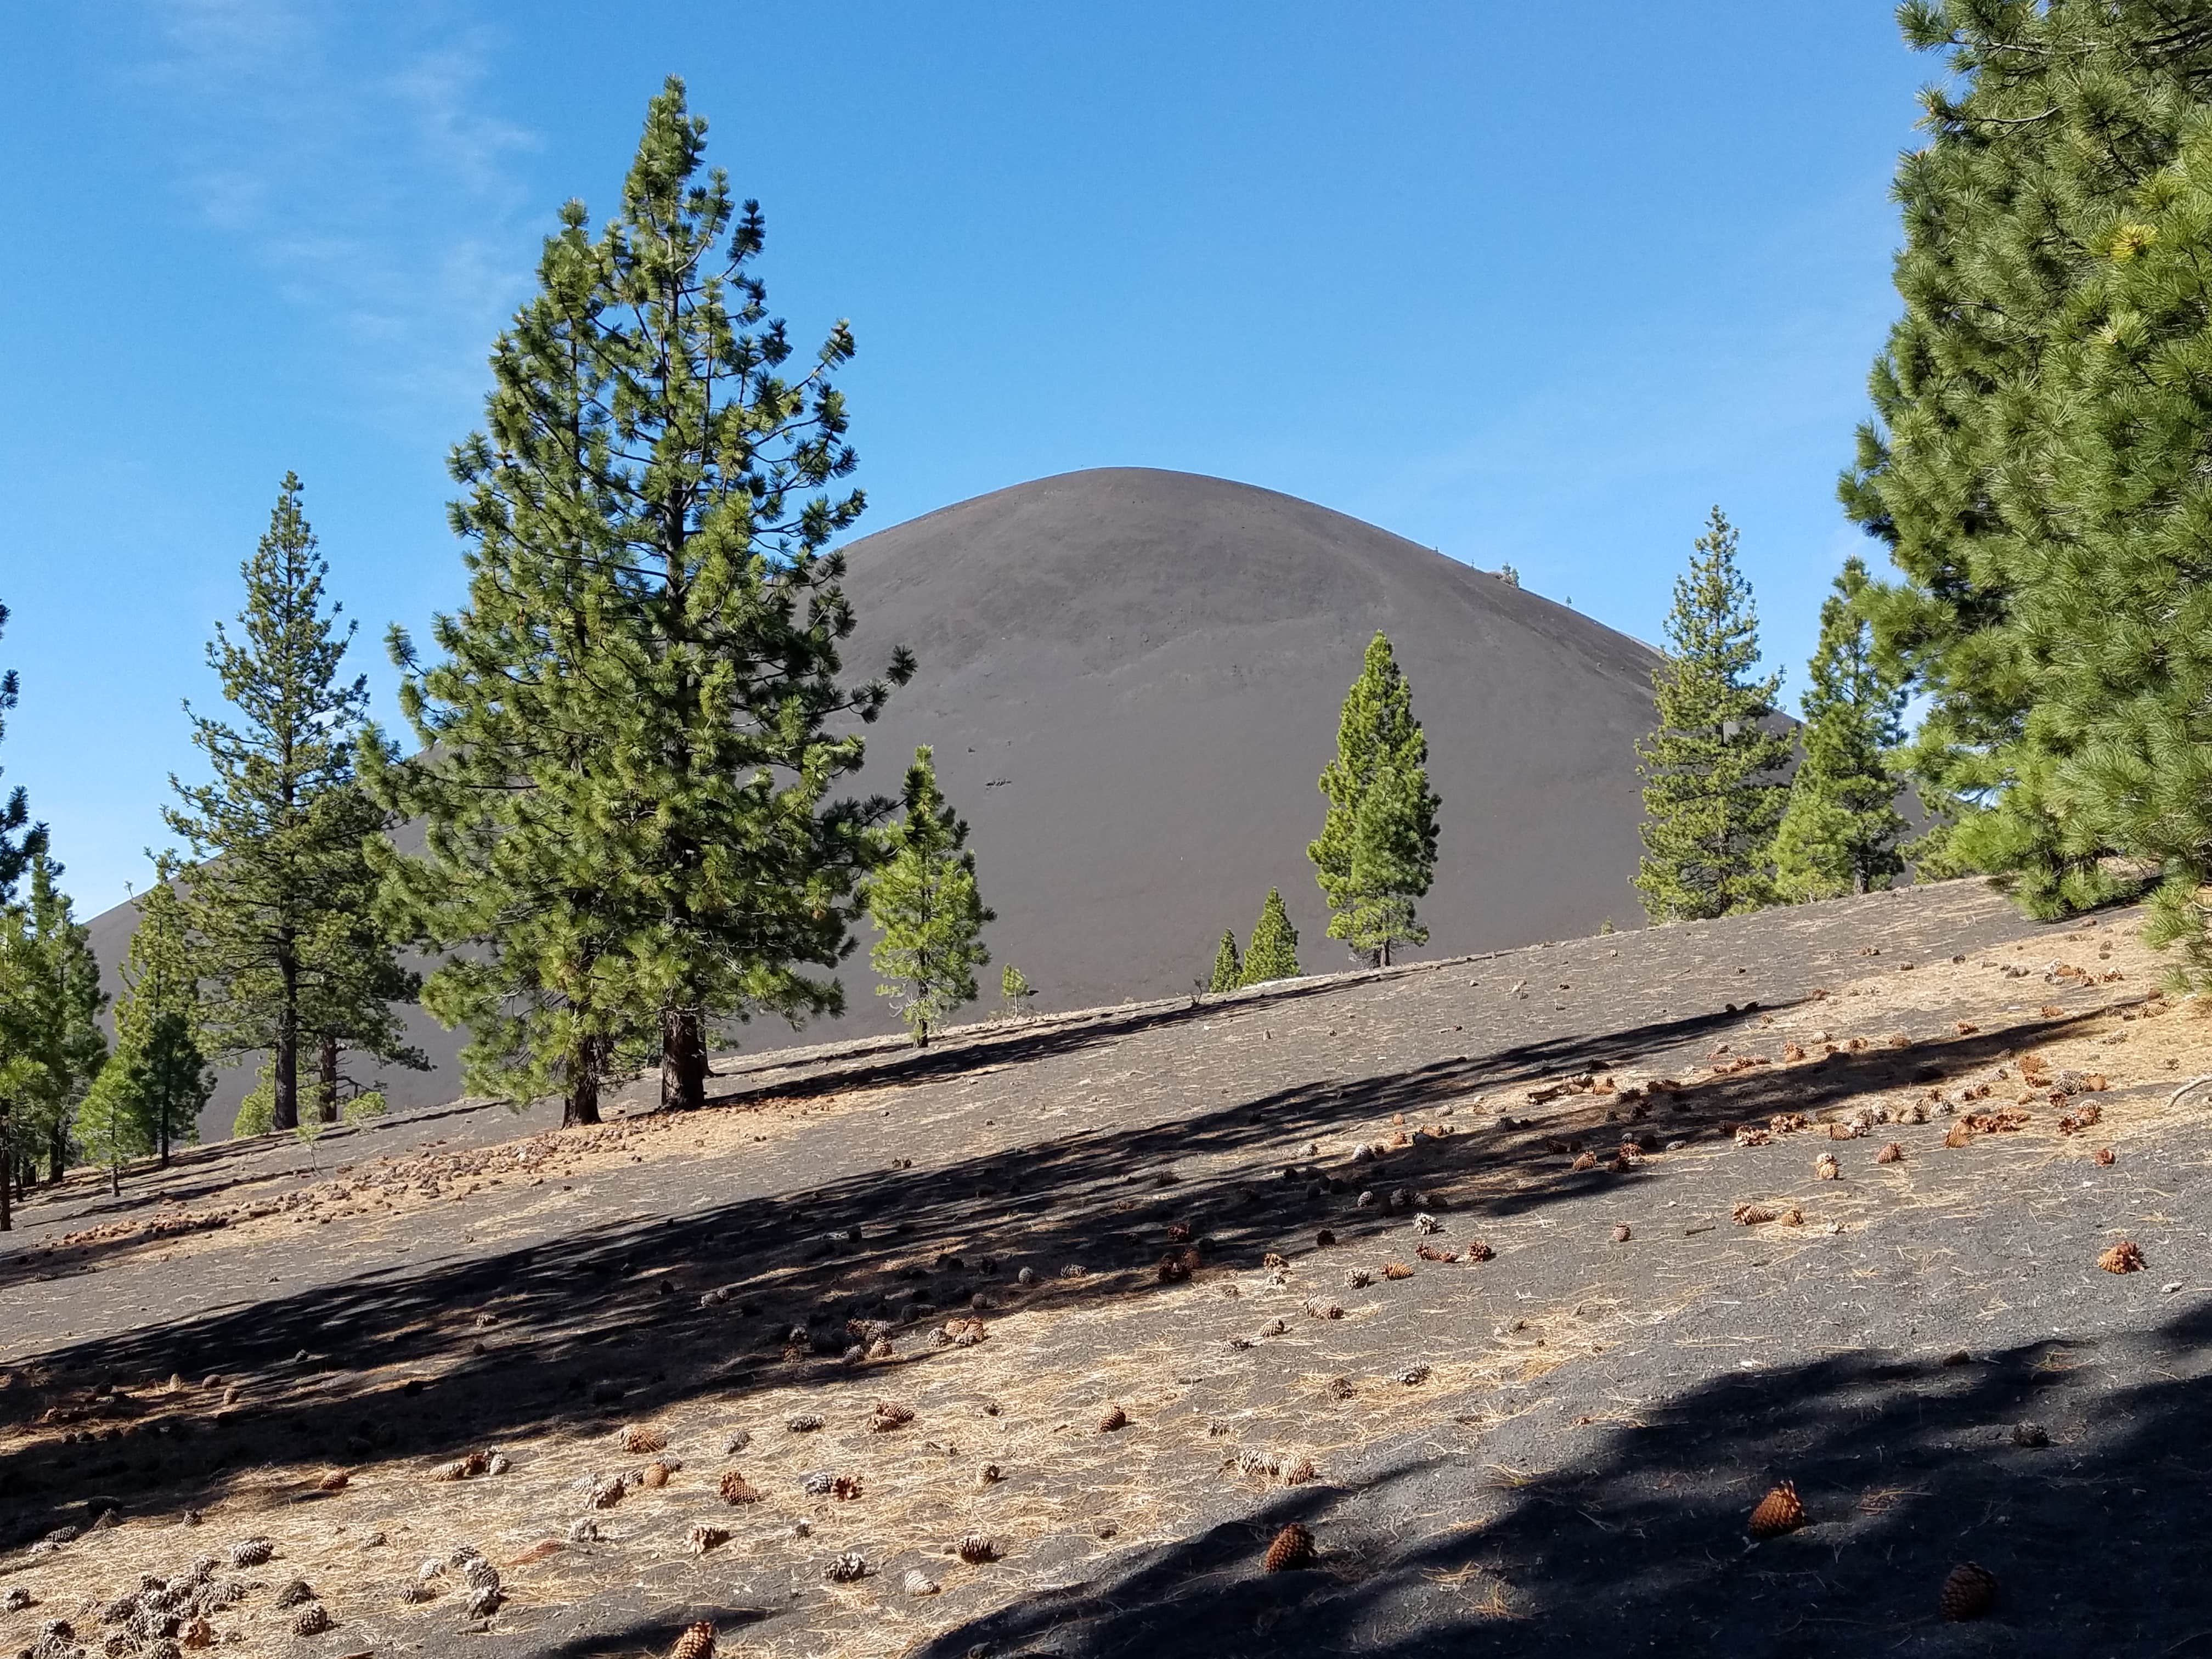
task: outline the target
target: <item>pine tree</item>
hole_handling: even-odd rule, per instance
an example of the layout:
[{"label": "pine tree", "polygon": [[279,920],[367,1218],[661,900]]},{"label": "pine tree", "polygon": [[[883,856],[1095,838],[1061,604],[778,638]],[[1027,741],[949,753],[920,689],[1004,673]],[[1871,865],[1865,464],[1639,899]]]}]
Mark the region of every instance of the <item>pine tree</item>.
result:
[{"label": "pine tree", "polygon": [[126,1069],[119,1065],[106,1068],[76,1108],[72,1127],[88,1160],[108,1172],[112,1193],[121,1194],[121,1170],[127,1162],[148,1151],[151,1144],[145,1122],[143,1104]]},{"label": "pine tree", "polygon": [[917,1046],[926,1046],[930,1030],[951,1010],[976,998],[975,970],[990,960],[979,939],[983,926],[996,918],[981,902],[975,882],[974,854],[965,847],[967,826],[945,802],[935,780],[931,750],[920,747],[905,779],[902,814],[880,832],[879,865],[863,884],[863,902],[881,937],[872,951],[871,963],[889,982],[878,986],[878,994],[892,997]]},{"label": "pine tree", "polygon": [[[2020,738],[2001,758],[2034,789],[2047,863],[2007,847],[1999,863],[2031,911],[2054,915],[2094,900],[2107,884],[2101,860],[2118,852],[2160,878],[2146,939],[2181,951],[2173,977],[2182,986],[2212,989],[2212,112],[2191,126],[2174,161],[2145,179],[2092,239],[2104,253],[2079,287],[2045,352],[2026,419],[2044,465],[2016,500],[2033,489],[2049,529],[2012,559],[2012,630],[2028,696]],[[2027,813],[1991,812],[1991,829],[2022,823]]]},{"label": "pine tree", "polygon": [[1792,740],[1767,728],[1782,677],[1749,678],[1758,660],[1757,620],[1750,590],[1736,566],[1737,533],[1717,506],[1684,575],[1675,582],[1674,607],[1665,626],[1669,646],[1654,675],[1657,726],[1638,746],[1644,788],[1645,855],[1633,882],[1653,922],[1705,919],[1759,908],[1773,896],[1767,862],[1789,793],[1783,773]]},{"label": "pine tree", "polygon": [[0,913],[0,949],[9,960],[6,1008],[0,1011],[0,1050],[18,1062],[0,1109],[6,1124],[3,1179],[19,1187],[29,1184],[41,1156],[47,1160],[50,1180],[58,1181],[70,1158],[70,1125],[76,1105],[106,1059],[106,1043],[97,1018],[106,1002],[85,926],[74,921],[70,900],[57,884],[61,871],[41,843],[33,845],[28,864],[31,882],[25,902]]},{"label": "pine tree", "polygon": [[2100,901],[2114,890],[2097,857],[2065,825],[2052,755],[2033,725],[2040,645],[2016,605],[2032,568],[2062,555],[2071,533],[2051,489],[2051,357],[2065,348],[2081,290],[2099,280],[2137,186],[2171,161],[2212,77],[2212,31],[2164,0],[2039,5],[2015,0],[1915,0],[1899,13],[1909,44],[1947,54],[1952,86],[1925,93],[1927,141],[1903,157],[1895,184],[1905,232],[1895,280],[1905,309],[1869,380],[1874,418],[1859,430],[1856,460],[1839,487],[1847,512],[1889,550],[1899,579],[1873,586],[1863,601],[1879,648],[1928,705],[1906,758],[1936,829],[1911,850],[1923,877],[1984,868],[2010,873],[2030,908],[2053,915]]},{"label": "pine tree", "polygon": [[1243,970],[1234,930],[1225,930],[1219,945],[1206,989],[1211,993],[1218,994],[1237,989],[1243,981]]},{"label": "pine tree", "polygon": [[[842,555],[824,550],[861,512],[860,493],[825,493],[855,467],[843,401],[828,377],[854,350],[842,322],[802,374],[784,377],[792,347],[751,268],[765,234],[757,203],[734,206],[724,173],[703,169],[705,122],[689,115],[680,80],[653,100],[619,212],[594,239],[581,204],[569,203],[539,262],[540,288],[495,344],[487,432],[463,441],[451,466],[465,495],[452,509],[471,578],[467,607],[435,624],[443,661],[425,667],[396,634],[404,706],[426,753],[402,767],[363,751],[380,804],[430,819],[424,857],[387,865],[387,894],[422,939],[453,950],[424,987],[425,1006],[473,1033],[465,1061],[471,1088],[522,1099],[558,1087],[570,1122],[596,1121],[600,1082],[613,1066],[657,1055],[666,1104],[703,1103],[708,1040],[733,1021],[770,1012],[796,1022],[843,1006],[833,969],[850,950],[855,884],[872,857],[870,831],[894,804],[831,799],[831,789],[862,763],[861,725],[878,713],[889,687],[842,680],[839,646],[854,628]],[[899,652],[889,678],[903,682],[913,665]]]},{"label": "pine tree", "polygon": [[1427,893],[1434,875],[1439,802],[1427,785],[1425,736],[1412,712],[1409,684],[1396,664],[1388,639],[1379,631],[1367,647],[1361,674],[1349,690],[1340,714],[1337,757],[1323,771],[1318,785],[1329,803],[1322,835],[1307,850],[1333,914],[1328,935],[1346,941],[1356,957],[1387,966],[1394,943],[1425,944],[1429,935],[1415,921],[1413,901]]},{"label": "pine tree", "polygon": [[1302,974],[1297,957],[1297,933],[1290,920],[1278,889],[1270,888],[1244,954],[1241,984],[1248,986],[1296,977]]},{"label": "pine tree", "polygon": [[178,891],[179,872],[173,860],[157,859],[155,883],[138,903],[137,921],[121,972],[123,988],[117,1012],[118,1052],[110,1066],[127,1079],[128,1095],[143,1120],[149,1142],[166,1167],[174,1145],[198,1140],[198,1117],[213,1088],[213,1075],[206,1067],[199,1036],[204,1016],[185,902]]},{"label": "pine tree", "polygon": [[1001,978],[1001,994],[1007,1012],[1018,1018],[1026,1013],[1036,994],[1018,968],[1010,963],[1004,969]]},{"label": "pine tree", "polygon": [[1869,628],[1856,607],[1869,579],[1863,562],[1855,557],[1847,561],[1820,612],[1820,630],[1802,699],[1802,755],[1774,847],[1778,890],[1785,899],[1800,902],[1886,889],[1905,867],[1898,844],[1907,826],[1895,799],[1899,786],[1888,758],[1902,738],[1903,693],[1895,678],[1874,653]]},{"label": "pine tree", "polygon": [[[214,772],[211,782],[190,787],[172,778],[180,804],[164,813],[172,829],[189,842],[198,861],[185,877],[199,969],[212,988],[204,1031],[216,1054],[233,1057],[264,1050],[272,1059],[274,1122],[282,1128],[297,1124],[301,1044],[341,1006],[359,1012],[349,988],[373,981],[392,951],[365,936],[361,906],[370,881],[363,842],[391,822],[360,793],[352,766],[368,698],[365,677],[337,678],[354,628],[337,629],[339,605],[323,606],[327,568],[301,508],[301,483],[288,473],[266,532],[242,568],[247,595],[236,641],[219,624],[207,654],[239,723],[192,714],[193,734]],[[394,1029],[367,1021],[368,1042]]]},{"label": "pine tree", "polygon": [[[45,826],[30,822],[26,790],[19,785],[0,799],[0,907],[11,903],[24,869],[46,842]],[[17,707],[20,690],[17,672],[10,669],[0,672],[0,740],[4,740],[7,713]],[[9,614],[6,605],[0,604],[0,632],[4,632]]]}]

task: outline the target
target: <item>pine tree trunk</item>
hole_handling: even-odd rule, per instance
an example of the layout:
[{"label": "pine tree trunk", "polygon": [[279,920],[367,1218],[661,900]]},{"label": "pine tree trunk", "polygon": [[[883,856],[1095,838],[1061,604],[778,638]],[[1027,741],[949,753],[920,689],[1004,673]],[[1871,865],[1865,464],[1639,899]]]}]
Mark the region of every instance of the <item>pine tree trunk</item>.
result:
[{"label": "pine tree trunk", "polygon": [[338,1122],[339,1045],[336,1036],[325,1035],[320,1039],[319,1060],[319,1106],[320,1121],[327,1125]]},{"label": "pine tree trunk", "polygon": [[49,1168],[48,1185],[59,1183],[65,1171],[68,1144],[68,1131],[65,1124],[57,1123],[52,1129],[48,1146]]},{"label": "pine tree trunk", "polygon": [[705,1105],[705,1083],[708,1072],[708,1056],[700,1016],[690,1011],[665,1010],[663,1015],[663,1043],[661,1103],[663,1109],[696,1109]]},{"label": "pine tree trunk", "polygon": [[113,1196],[119,1197],[121,1194],[120,1176],[121,1164],[119,1161],[111,1161],[109,1167],[111,1178],[111,1192]]},{"label": "pine tree trunk", "polygon": [[5,1152],[9,1141],[9,1114],[4,1106],[0,1106],[0,1231],[12,1231],[10,1165],[13,1158]]},{"label": "pine tree trunk", "polygon": [[568,1087],[564,1098],[563,1127],[593,1126],[599,1122],[600,1054],[597,1041],[588,1037],[579,1040],[568,1060]]},{"label": "pine tree trunk", "polygon": [[1379,967],[1386,969],[1391,965],[1390,954],[1390,942],[1387,938],[1382,943],[1380,949]]}]

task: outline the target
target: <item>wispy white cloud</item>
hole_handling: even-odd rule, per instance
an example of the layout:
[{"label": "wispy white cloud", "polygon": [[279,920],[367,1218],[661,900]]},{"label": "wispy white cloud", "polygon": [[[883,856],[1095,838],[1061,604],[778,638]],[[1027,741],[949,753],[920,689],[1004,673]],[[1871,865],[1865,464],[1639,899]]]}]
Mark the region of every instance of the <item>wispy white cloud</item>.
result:
[{"label": "wispy white cloud", "polygon": [[212,231],[234,238],[263,276],[273,301],[308,313],[343,353],[356,400],[370,416],[404,422],[480,388],[483,349],[529,278],[519,161],[536,146],[535,136],[494,107],[490,78],[502,41],[497,31],[447,6],[322,7],[295,0],[149,0],[153,46],[136,77],[175,137],[168,160],[180,209]]}]

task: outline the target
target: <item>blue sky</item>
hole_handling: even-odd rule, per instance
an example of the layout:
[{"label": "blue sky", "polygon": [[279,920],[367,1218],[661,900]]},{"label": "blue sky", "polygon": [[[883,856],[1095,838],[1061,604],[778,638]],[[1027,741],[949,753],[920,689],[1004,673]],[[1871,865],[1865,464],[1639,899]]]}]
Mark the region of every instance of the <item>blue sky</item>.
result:
[{"label": "blue sky", "polygon": [[305,3],[299,0],[112,0],[15,10],[8,30],[0,167],[0,343],[14,395],[0,401],[0,598],[15,613],[0,651],[24,682],[0,762],[51,825],[83,915],[142,884],[170,772],[194,773],[181,699],[216,697],[201,654],[288,467],[296,470],[386,719],[392,679],[378,641],[461,597],[459,551],[444,526],[445,453],[477,422],[489,342],[520,297],[561,201],[611,206],[648,96],[673,71],[711,122],[710,154],[768,215],[770,298],[802,341],[849,317],[861,351],[845,377],[873,528],[1021,479],[1096,465],[1148,465],[1218,474],[1313,498],[1485,567],[1514,563],[1528,586],[1644,639],[1657,638],[1673,578],[1714,501],[1740,524],[1770,653],[1799,686],[1820,599],[1844,556],[1863,545],[1833,504],[1870,361],[1894,312],[1889,179],[1936,64],[1901,47],[1887,6],[1592,0],[1571,9],[1498,3],[782,4]]}]

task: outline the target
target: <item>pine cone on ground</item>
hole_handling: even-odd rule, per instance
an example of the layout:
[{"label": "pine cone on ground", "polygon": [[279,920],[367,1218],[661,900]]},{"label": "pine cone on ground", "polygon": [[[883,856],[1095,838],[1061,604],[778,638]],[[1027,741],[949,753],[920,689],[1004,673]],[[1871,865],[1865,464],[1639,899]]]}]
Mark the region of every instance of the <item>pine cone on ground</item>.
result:
[{"label": "pine cone on ground", "polygon": [[2094,1157],[2094,1160],[2099,1166],[2109,1167],[2115,1163],[2115,1154],[2110,1147],[2099,1148]]},{"label": "pine cone on ground", "polygon": [[641,1484],[648,1488],[658,1490],[665,1487],[672,1474],[680,1469],[681,1465],[676,1460],[657,1460],[646,1466],[641,1474]]},{"label": "pine cone on ground", "polygon": [[1331,1229],[1322,1228],[1316,1232],[1316,1242],[1317,1247],[1325,1248],[1334,1246],[1337,1238]]},{"label": "pine cone on ground", "polygon": [[318,1483],[318,1490],[325,1492],[334,1492],[343,1490],[349,1484],[350,1477],[347,1472],[340,1470],[325,1474]]},{"label": "pine cone on ground", "polygon": [[830,1486],[830,1495],[837,1501],[850,1501],[858,1499],[864,1494],[861,1479],[856,1476],[842,1474],[836,1476]]},{"label": "pine cone on ground", "polygon": [[2130,1241],[2124,1239],[2102,1253],[2098,1259],[2098,1265],[2106,1272],[2117,1274],[2123,1274],[2143,1270],[2147,1265],[2143,1252]]},{"label": "pine cone on ground", "polygon": [[1749,1226],[1771,1222],[1777,1218],[1777,1212],[1769,1207],[1755,1203],[1746,1203],[1736,1206],[1732,1212],[1732,1218],[1739,1224]]},{"label": "pine cone on ground", "polygon": [[1576,1172],[1585,1172],[1596,1169],[1598,1161],[1595,1154],[1588,1152],[1584,1152],[1576,1158],[1570,1169]]},{"label": "pine cone on ground", "polygon": [[1414,1276],[1414,1271],[1410,1266],[1395,1261],[1386,1262],[1382,1271],[1385,1278],[1391,1280],[1403,1280]]},{"label": "pine cone on ground", "polygon": [[1839,1178],[1840,1170],[1838,1160],[1832,1154],[1823,1154],[1815,1161],[1815,1178],[1823,1181],[1832,1181]]},{"label": "pine cone on ground", "polygon": [[702,1555],[728,1541],[731,1535],[727,1529],[701,1522],[690,1528],[686,1544],[690,1553],[696,1555]]},{"label": "pine cone on ground", "polygon": [[1877,1154],[1875,1161],[1879,1164],[1887,1164],[1904,1161],[1904,1152],[1900,1143],[1892,1142],[1886,1145]]},{"label": "pine cone on ground", "polygon": [[761,1493],[751,1486],[738,1471],[732,1469],[725,1472],[720,1478],[718,1489],[721,1500],[726,1504],[733,1505],[760,1502]]},{"label": "pine cone on ground", "polygon": [[1612,1237],[1615,1243],[1629,1243],[1632,1236],[1631,1227],[1626,1224],[1618,1224],[1612,1229]]},{"label": "pine cone on ground", "polygon": [[667,1659],[716,1659],[715,1626],[710,1622],[700,1621],[688,1626],[670,1650]]},{"label": "pine cone on ground", "polygon": [[1181,1253],[1171,1251],[1161,1257],[1156,1267],[1156,1279],[1161,1285],[1182,1282],[1188,1279],[1190,1273]]},{"label": "pine cone on ground", "polygon": [[1945,1577],[1939,1595],[1939,1609],[1946,1620],[1960,1621],[1981,1618],[1993,1607],[1998,1589],[1995,1577],[1977,1564],[1968,1562],[1954,1566]]},{"label": "pine cone on ground", "polygon": [[956,1553],[961,1560],[969,1565],[984,1565],[997,1561],[1000,1553],[994,1540],[981,1534],[971,1532],[962,1537],[956,1545]]},{"label": "pine cone on ground", "polygon": [[623,1452],[632,1455],[645,1455],[657,1453],[666,1449],[668,1443],[665,1436],[655,1431],[645,1428],[632,1428],[624,1432],[622,1442]]},{"label": "pine cone on ground", "polygon": [[1315,1558],[1315,1543],[1311,1534],[1303,1524],[1291,1522],[1279,1532],[1267,1548],[1263,1559],[1264,1571],[1272,1573],[1302,1569],[1310,1565]]},{"label": "pine cone on ground", "polygon": [[1263,1254],[1262,1268],[1270,1270],[1288,1268],[1289,1264],[1285,1257],[1276,1252],[1270,1251]]},{"label": "pine cone on ground", "polygon": [[1425,1244],[1417,1246],[1416,1254],[1420,1259],[1434,1262],[1450,1263],[1458,1261],[1456,1252],[1439,1249]]},{"label": "pine cone on ground", "polygon": [[1944,1145],[1948,1148],[1955,1149],[1966,1146],[1971,1140],[1973,1132],[1967,1119],[1961,1119],[1953,1124],[1945,1135]]},{"label": "pine cone on ground", "polygon": [[888,1401],[879,1401],[875,1403],[870,1423],[871,1431],[880,1432],[890,1431],[911,1424],[915,1418],[915,1411],[903,1404]]},{"label": "pine cone on ground", "polygon": [[1494,1249],[1485,1242],[1479,1239],[1470,1242],[1464,1254],[1464,1260],[1471,1265],[1492,1260],[1496,1255]]},{"label": "pine cone on ground", "polygon": [[1113,1432],[1120,1430],[1127,1425],[1128,1420],[1125,1413],[1118,1405],[1109,1405],[1100,1416],[1097,1424],[1097,1431],[1101,1433]]},{"label": "pine cone on ground", "polygon": [[1806,1514],[1793,1483],[1785,1480],[1776,1486],[1756,1506],[1748,1522],[1748,1531],[1754,1539],[1765,1540],[1790,1533],[1806,1524]]},{"label": "pine cone on ground", "polygon": [[291,1623],[294,1634],[303,1637],[323,1633],[331,1628],[331,1620],[325,1608],[318,1601],[311,1601],[301,1608]]}]

